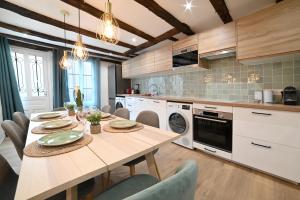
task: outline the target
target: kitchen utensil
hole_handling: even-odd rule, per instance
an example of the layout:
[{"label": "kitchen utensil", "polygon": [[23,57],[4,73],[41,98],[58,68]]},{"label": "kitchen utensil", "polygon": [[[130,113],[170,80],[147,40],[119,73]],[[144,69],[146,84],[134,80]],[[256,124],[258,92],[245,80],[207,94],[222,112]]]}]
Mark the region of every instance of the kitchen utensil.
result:
[{"label": "kitchen utensil", "polygon": [[264,103],[273,103],[273,91],[271,90],[263,90],[263,99]]}]

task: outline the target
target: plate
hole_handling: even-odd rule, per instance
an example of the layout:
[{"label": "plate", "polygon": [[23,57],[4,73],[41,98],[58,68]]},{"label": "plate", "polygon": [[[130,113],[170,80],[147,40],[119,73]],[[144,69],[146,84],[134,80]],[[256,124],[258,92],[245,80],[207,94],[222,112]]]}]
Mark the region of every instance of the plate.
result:
[{"label": "plate", "polygon": [[62,128],[70,125],[74,122],[71,120],[53,120],[55,121],[46,122],[42,124],[41,125],[42,128],[47,129],[53,129]]},{"label": "plate", "polygon": [[110,115],[112,114],[108,113],[101,112],[101,118],[106,118],[112,116]]},{"label": "plate", "polygon": [[69,144],[74,142],[82,138],[84,134],[82,132],[70,130],[68,131],[64,131],[56,132],[42,137],[36,142],[39,144],[45,146],[59,146]]},{"label": "plate", "polygon": [[37,117],[41,119],[49,119],[59,117],[63,114],[56,112],[49,112],[51,113],[47,113],[39,114]]},{"label": "plate", "polygon": [[110,127],[115,128],[122,129],[126,128],[130,128],[136,126],[137,123],[135,121],[127,120],[116,120],[112,121],[109,123]]}]

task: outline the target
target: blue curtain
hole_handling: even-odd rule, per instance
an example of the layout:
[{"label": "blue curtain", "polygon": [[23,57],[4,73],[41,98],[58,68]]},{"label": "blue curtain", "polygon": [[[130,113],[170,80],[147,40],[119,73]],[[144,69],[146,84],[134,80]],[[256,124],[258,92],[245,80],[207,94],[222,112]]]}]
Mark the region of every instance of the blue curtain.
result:
[{"label": "blue curtain", "polygon": [[101,90],[100,73],[100,59],[98,58],[91,58],[91,62],[93,66],[94,72],[94,76],[95,76],[94,80],[95,96],[95,107],[96,105],[99,109],[101,105]]},{"label": "blue curtain", "polygon": [[67,70],[64,70],[60,68],[59,63],[60,60],[63,55],[63,49],[59,49],[57,50],[53,50],[53,97],[53,108],[62,107],[63,107],[64,103],[64,102],[68,102],[70,101],[69,97],[68,84],[68,77]]},{"label": "blue curtain", "polygon": [[9,46],[8,41],[7,39],[1,36],[0,37],[0,94],[1,98],[2,110],[3,120],[9,119],[10,121],[12,118],[12,114],[15,112],[23,112],[24,114],[24,111],[17,85],[17,83],[12,61],[11,54]]}]

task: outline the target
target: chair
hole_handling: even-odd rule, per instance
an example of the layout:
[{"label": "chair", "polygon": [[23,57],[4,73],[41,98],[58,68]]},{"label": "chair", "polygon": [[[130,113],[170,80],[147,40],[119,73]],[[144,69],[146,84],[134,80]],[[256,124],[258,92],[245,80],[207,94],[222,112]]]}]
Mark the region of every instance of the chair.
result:
[{"label": "chair", "polygon": [[9,120],[5,120],[1,125],[5,133],[6,133],[13,143],[20,158],[22,161],[23,154],[23,150],[25,146],[26,140],[26,135],[27,131],[22,129],[22,128],[13,121]]},{"label": "chair", "polygon": [[102,112],[109,113],[111,112],[111,106],[110,105],[106,105],[102,107],[101,110]]},{"label": "chair", "polygon": [[[155,112],[151,111],[143,111],[137,116],[136,121],[146,125],[154,127],[159,128],[159,117]],[[135,165],[139,163],[144,161],[145,160],[145,156],[141,156],[136,159],[129,162],[123,165],[130,167],[130,174],[132,177],[135,173]],[[152,153],[157,153],[158,149],[157,149]]]},{"label": "chair", "polygon": [[177,200],[194,200],[196,185],[198,174],[198,167],[196,161],[189,160],[184,165],[177,169],[177,172],[172,176],[160,182],[155,178],[149,175],[144,174],[136,175],[125,180],[115,185],[95,198],[95,200],[110,200],[108,199],[119,200],[123,199],[126,200],[164,200],[168,199]]},{"label": "chair", "polygon": [[14,171],[6,160],[1,154],[0,156],[0,194],[1,200],[13,200],[14,198],[18,180],[18,176]]},{"label": "chair", "polygon": [[63,107],[58,107],[56,108],[55,108],[51,111],[65,111],[67,110]]},{"label": "chair", "polygon": [[130,116],[129,110],[125,108],[120,108],[116,110],[113,114],[114,115],[122,118],[127,119],[129,120]]},{"label": "chair", "polygon": [[24,130],[26,130],[26,134],[27,133],[29,125],[30,120],[27,117],[24,113],[20,112],[17,112],[13,113],[13,120]]}]

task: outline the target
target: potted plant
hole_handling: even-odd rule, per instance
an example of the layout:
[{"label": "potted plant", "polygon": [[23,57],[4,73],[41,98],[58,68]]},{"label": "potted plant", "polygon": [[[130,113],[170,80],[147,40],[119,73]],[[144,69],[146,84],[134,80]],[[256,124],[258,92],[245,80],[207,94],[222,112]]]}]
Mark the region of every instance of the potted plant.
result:
[{"label": "potted plant", "polygon": [[68,115],[70,116],[74,116],[75,114],[75,109],[73,108],[75,108],[74,104],[67,104],[66,107],[68,111]]},{"label": "potted plant", "polygon": [[81,111],[83,106],[83,99],[84,97],[82,93],[81,92],[81,91],[77,85],[74,91],[75,100],[77,107],[78,110]]},{"label": "potted plant", "polygon": [[90,130],[91,134],[94,134],[101,133],[101,127],[100,123],[101,119],[101,113],[99,112],[91,114],[87,117],[87,122],[88,120],[91,124],[90,125]]}]

